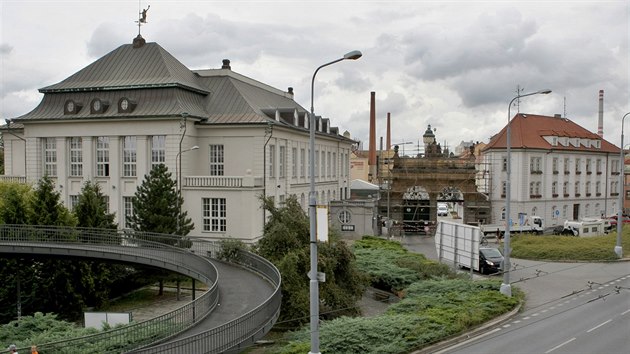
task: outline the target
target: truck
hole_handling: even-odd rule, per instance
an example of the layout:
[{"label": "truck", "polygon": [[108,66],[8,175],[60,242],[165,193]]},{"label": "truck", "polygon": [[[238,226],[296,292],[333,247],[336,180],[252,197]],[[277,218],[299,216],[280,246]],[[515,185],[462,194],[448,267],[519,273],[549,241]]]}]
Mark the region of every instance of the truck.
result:
[{"label": "truck", "polygon": [[503,266],[503,256],[497,248],[480,246],[481,231],[478,227],[445,220],[440,220],[437,226],[434,240],[437,254],[440,262],[452,265],[455,268],[467,268],[473,271],[477,271],[483,274],[499,272]]},{"label": "truck", "polygon": [[577,221],[567,220],[564,222],[563,229],[559,234],[564,235],[581,236],[584,237],[597,236],[606,234],[610,229],[610,221],[602,219],[592,219],[587,218]]},{"label": "truck", "polygon": [[[544,219],[539,216],[524,216],[519,223],[513,223],[510,229],[510,233],[532,233],[541,234],[544,230]],[[506,230],[506,223],[501,223],[497,224],[483,224],[479,225],[480,230],[485,236],[493,234],[497,236],[503,236]]]}]

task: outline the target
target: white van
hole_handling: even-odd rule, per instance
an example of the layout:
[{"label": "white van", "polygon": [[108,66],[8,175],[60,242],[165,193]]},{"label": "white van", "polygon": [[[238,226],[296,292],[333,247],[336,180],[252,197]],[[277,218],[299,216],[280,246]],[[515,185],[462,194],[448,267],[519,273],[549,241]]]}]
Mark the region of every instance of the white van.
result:
[{"label": "white van", "polygon": [[448,216],[448,207],[446,203],[438,203],[437,208],[437,216]]}]

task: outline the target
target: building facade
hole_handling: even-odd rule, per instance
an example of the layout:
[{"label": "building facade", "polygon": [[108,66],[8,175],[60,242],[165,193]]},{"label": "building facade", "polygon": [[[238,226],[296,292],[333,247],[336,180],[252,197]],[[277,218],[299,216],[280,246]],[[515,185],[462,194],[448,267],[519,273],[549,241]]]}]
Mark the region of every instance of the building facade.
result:
[{"label": "building facade", "polygon": [[[537,215],[543,217],[547,226],[561,225],[566,220],[576,220],[588,217],[600,217],[616,214],[619,208],[618,201],[622,186],[619,185],[619,175],[623,168],[619,156],[619,148],[595,134],[566,118],[559,116],[544,116],[518,113],[511,121],[511,212],[510,219],[514,224],[526,216]],[[492,222],[499,223],[506,220],[505,208],[507,169],[507,126],[493,137],[483,151],[483,167],[487,169],[481,175],[488,180],[481,182],[489,187],[487,191],[492,207]]]},{"label": "building facade", "polygon": [[[139,35],[132,44],[123,45],[61,82],[41,89],[44,98],[35,109],[25,115],[11,119],[1,128],[5,146],[5,180],[32,183],[47,175],[52,178],[66,205],[71,208],[76,204],[82,186],[86,180],[97,181],[107,198],[110,212],[115,212],[120,229],[128,227],[127,216],[132,213],[132,197],[154,164],[165,164],[180,186],[184,201],[183,208],[196,225],[190,235],[215,239],[232,238],[252,243],[261,237],[266,217],[261,207],[260,196],[272,197],[278,205],[293,194],[307,210],[309,187],[309,113],[293,99],[293,92],[279,90],[232,71],[229,60],[224,60],[220,69],[190,70],[156,43],[146,43]],[[315,181],[318,205],[349,197],[349,175],[352,140],[339,134],[338,128],[331,126],[329,119],[316,117]]]}]

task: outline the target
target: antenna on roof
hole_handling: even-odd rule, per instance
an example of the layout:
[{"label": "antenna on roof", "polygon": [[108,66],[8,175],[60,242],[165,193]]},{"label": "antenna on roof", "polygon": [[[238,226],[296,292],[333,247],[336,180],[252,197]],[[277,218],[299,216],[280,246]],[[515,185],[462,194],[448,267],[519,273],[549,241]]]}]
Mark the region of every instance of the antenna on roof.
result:
[{"label": "antenna on roof", "polygon": [[146,19],[147,17],[147,13],[150,7],[150,4],[146,9],[142,9],[141,11],[141,0],[139,0],[139,16],[138,21],[134,21],[137,23],[138,23],[138,36],[142,35],[141,34],[141,25],[147,23]]}]

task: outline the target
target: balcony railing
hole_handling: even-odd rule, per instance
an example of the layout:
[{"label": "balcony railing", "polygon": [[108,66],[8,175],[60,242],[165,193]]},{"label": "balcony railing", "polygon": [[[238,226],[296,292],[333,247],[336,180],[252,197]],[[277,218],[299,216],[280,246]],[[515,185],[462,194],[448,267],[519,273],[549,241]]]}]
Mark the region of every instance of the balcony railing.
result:
[{"label": "balcony railing", "polygon": [[20,183],[26,183],[26,177],[24,176],[12,176],[0,175],[0,182]]},{"label": "balcony railing", "polygon": [[237,188],[256,187],[260,187],[263,185],[262,181],[262,177],[244,176],[185,176],[183,179],[183,187],[221,188]]}]

